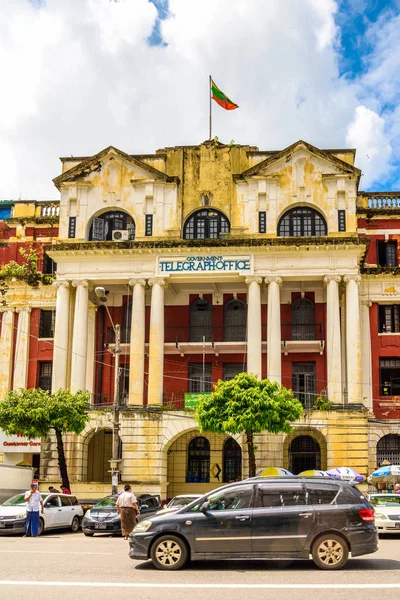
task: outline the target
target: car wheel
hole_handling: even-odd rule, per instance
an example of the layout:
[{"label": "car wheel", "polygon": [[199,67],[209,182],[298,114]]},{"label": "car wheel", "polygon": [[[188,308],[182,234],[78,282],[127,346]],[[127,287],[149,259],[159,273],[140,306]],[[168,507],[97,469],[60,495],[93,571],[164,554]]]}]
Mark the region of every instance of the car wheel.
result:
[{"label": "car wheel", "polygon": [[339,536],[327,533],[317,538],[312,547],[312,555],[314,563],[321,569],[328,570],[335,570],[344,567],[348,560],[348,556],[349,552],[347,544],[345,540]]},{"label": "car wheel", "polygon": [[161,570],[177,570],[183,567],[188,558],[188,552],[186,544],[182,539],[173,535],[164,535],[156,540],[151,547],[151,558],[154,565]]},{"label": "car wheel", "polygon": [[79,517],[75,516],[72,521],[71,525],[71,529],[73,533],[79,532],[78,531],[80,526],[80,522]]},{"label": "car wheel", "polygon": [[44,532],[45,526],[44,521],[41,517],[39,520],[38,535],[39,537]]},{"label": "car wheel", "polygon": [[90,532],[84,532],[86,531],[83,532],[86,537],[93,537],[94,535],[94,533]]}]

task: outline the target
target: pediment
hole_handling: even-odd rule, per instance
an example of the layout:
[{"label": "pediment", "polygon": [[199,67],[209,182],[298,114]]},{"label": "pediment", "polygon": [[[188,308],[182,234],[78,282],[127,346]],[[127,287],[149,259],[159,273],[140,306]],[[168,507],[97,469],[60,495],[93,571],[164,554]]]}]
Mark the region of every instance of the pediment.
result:
[{"label": "pediment", "polygon": [[63,184],[89,182],[93,178],[92,174],[104,172],[106,169],[113,170],[114,166],[118,168],[125,167],[125,171],[129,173],[130,180],[158,180],[161,182],[168,182],[172,180],[164,173],[139,159],[120,150],[111,145],[100,152],[90,157],[84,159],[76,165],[59,176],[53,179],[53,182],[59,190]]},{"label": "pediment", "polygon": [[275,175],[278,176],[284,171],[288,171],[288,168],[298,165],[303,165],[307,163],[311,166],[312,170],[319,172],[322,177],[337,176],[352,176],[358,179],[361,175],[361,170],[342,160],[334,155],[334,151],[322,150],[306,142],[301,140],[279,152],[273,153],[264,160],[241,173],[236,179],[245,180],[254,177],[266,177]]}]

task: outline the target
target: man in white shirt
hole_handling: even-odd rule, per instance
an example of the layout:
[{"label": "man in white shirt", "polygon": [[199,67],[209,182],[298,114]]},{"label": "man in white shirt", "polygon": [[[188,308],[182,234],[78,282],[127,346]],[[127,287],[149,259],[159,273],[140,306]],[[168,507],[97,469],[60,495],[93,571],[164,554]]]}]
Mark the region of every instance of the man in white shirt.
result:
[{"label": "man in white shirt", "polygon": [[135,495],[132,492],[132,487],[127,483],[124,487],[124,491],[119,494],[116,504],[117,510],[121,520],[121,524],[122,534],[127,541],[129,535],[132,531],[137,521],[136,516],[140,513]]},{"label": "man in white shirt", "polygon": [[24,498],[27,503],[26,529],[26,533],[24,537],[37,537],[38,535],[40,514],[39,511],[44,514],[44,508],[42,496],[38,490],[38,483],[34,481],[31,485],[29,490],[25,493]]}]

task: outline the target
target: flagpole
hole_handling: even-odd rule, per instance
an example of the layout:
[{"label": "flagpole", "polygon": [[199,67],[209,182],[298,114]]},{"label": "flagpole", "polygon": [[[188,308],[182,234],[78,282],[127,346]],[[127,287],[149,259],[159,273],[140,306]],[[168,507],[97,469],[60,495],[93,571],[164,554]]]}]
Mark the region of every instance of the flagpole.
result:
[{"label": "flagpole", "polygon": [[209,140],[213,139],[212,138],[212,90],[212,78],[210,74],[209,79]]}]

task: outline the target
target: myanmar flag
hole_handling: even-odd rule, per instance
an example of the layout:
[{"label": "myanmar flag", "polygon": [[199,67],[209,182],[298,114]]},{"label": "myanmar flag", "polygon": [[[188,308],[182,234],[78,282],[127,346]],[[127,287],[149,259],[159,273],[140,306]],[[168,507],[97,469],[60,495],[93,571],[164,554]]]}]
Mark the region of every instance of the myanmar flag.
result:
[{"label": "myanmar flag", "polygon": [[216,85],[214,81],[211,81],[212,99],[216,101],[216,103],[226,110],[233,110],[239,107],[238,105],[231,101]]}]

